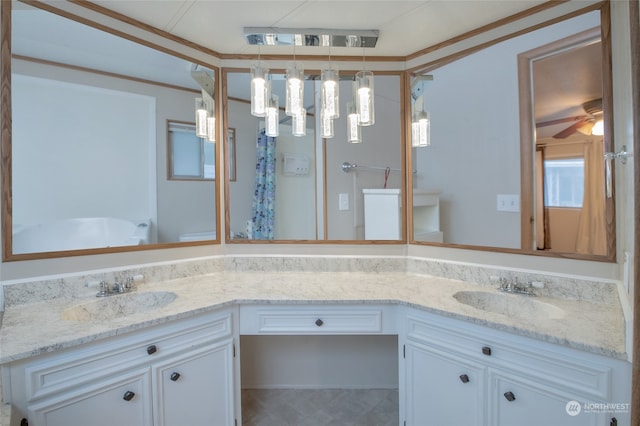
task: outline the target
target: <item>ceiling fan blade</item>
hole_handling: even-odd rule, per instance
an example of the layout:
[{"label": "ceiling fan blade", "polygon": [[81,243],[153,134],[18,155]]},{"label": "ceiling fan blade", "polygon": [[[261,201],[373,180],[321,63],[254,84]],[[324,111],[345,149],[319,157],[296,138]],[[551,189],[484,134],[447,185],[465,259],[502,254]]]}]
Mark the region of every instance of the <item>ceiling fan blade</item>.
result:
[{"label": "ceiling fan blade", "polygon": [[581,120],[576,122],[570,126],[554,135],[553,136],[554,139],[563,139],[568,137],[574,134],[575,133],[590,120],[586,119],[583,119]]},{"label": "ceiling fan blade", "polygon": [[575,122],[589,118],[588,116],[575,116],[552,120],[541,122],[536,123],[536,128],[549,126],[571,122]]}]

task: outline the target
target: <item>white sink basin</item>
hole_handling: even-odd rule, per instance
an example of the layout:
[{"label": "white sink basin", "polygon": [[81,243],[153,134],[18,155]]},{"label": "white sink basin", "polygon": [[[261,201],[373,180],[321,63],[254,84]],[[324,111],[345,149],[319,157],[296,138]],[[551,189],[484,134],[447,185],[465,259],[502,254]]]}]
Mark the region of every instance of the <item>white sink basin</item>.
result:
[{"label": "white sink basin", "polygon": [[148,312],[166,306],[175,300],[177,296],[174,292],[160,291],[152,291],[150,292],[136,292],[110,296],[83,303],[66,309],[62,314],[62,319],[74,321],[92,321],[109,320],[137,313]]},{"label": "white sink basin", "polygon": [[539,301],[529,296],[521,295],[514,295],[481,291],[459,291],[452,296],[459,302],[477,309],[513,317],[535,319],[545,318],[550,319],[560,319],[564,317],[564,311],[557,307],[548,303]]}]

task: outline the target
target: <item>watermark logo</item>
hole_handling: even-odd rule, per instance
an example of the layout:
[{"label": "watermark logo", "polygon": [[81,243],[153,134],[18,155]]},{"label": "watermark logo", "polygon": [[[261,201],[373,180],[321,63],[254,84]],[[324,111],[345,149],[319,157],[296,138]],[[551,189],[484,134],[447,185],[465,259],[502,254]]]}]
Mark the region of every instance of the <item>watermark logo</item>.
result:
[{"label": "watermark logo", "polygon": [[581,404],[578,402],[574,400],[572,400],[567,403],[565,407],[566,413],[570,416],[577,416],[582,410]]},{"label": "watermark logo", "polygon": [[607,413],[611,414],[616,413],[628,413],[630,410],[630,403],[586,403],[582,404],[574,400],[570,400],[565,407],[566,413],[570,416],[576,416],[582,413],[588,414],[601,413]]}]

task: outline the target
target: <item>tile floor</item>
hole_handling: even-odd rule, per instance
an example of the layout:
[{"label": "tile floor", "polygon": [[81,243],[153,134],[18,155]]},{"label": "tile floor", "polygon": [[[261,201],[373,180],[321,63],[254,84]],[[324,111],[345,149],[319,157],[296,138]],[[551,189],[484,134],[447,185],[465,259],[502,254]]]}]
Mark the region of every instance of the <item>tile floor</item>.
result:
[{"label": "tile floor", "polygon": [[398,426],[398,391],[391,389],[322,389],[318,390],[284,389],[242,389],[242,424],[246,426],[379,426]]}]

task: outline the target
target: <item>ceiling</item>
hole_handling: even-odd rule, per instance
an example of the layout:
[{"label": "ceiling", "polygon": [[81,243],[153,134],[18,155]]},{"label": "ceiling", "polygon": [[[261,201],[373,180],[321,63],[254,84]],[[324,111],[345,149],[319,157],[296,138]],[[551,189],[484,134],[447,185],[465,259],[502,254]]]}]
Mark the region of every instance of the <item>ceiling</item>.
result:
[{"label": "ceiling", "polygon": [[[545,2],[545,0],[434,0],[427,1],[379,0],[353,0],[347,1],[327,0],[175,0],[92,0],[98,5],[223,54],[258,54],[258,47],[245,44],[243,27],[325,28],[336,29],[379,30],[380,36],[375,48],[367,49],[366,54],[376,56],[406,56],[438,43],[530,8]],[[294,54],[290,46],[261,47],[261,53]],[[296,54],[308,54],[327,55],[328,49],[317,47],[297,48]],[[332,48],[331,55],[354,55],[353,48]]]}]

